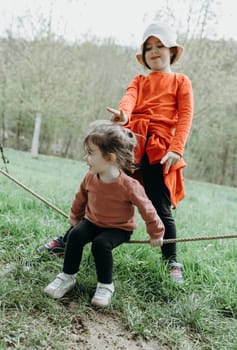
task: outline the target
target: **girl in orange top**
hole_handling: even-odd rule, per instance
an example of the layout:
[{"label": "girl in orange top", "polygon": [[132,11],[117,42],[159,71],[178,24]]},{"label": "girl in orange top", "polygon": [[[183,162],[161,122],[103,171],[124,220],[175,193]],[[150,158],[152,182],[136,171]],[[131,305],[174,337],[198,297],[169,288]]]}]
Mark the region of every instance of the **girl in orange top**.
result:
[{"label": "girl in orange top", "polygon": [[[119,123],[136,133],[138,142],[136,150],[136,163],[140,165],[139,173],[134,174],[142,181],[146,192],[155,207],[165,226],[165,239],[176,238],[176,226],[172,214],[171,207],[176,208],[177,204],[184,196],[184,186],[182,172],[182,168],[186,165],[183,159],[183,153],[190,129],[193,115],[193,96],[191,83],[188,77],[182,74],[172,72],[171,65],[179,60],[183,52],[183,47],[176,42],[176,33],[166,25],[152,24],[147,27],[143,35],[141,51],[136,57],[143,66],[150,70],[149,74],[136,76],[128,86],[125,94],[119,103],[118,110],[108,107],[107,110],[113,114],[112,121]],[[161,247],[163,257],[168,263],[171,269],[171,278],[178,283],[183,283],[182,270],[182,265],[176,262],[176,244],[167,244]]]},{"label": "girl in orange top", "polygon": [[84,146],[87,154],[86,159],[89,169],[80,185],[80,187],[73,200],[69,216],[69,221],[72,227],[68,236],[65,251],[63,270],[44,290],[47,294],[56,299],[61,297],[75,286],[77,273],[81,262],[84,246],[90,242],[95,263],[98,282],[95,293],[91,301],[93,305],[104,307],[110,303],[114,290],[112,275],[113,261],[112,250],[124,242],[129,240],[133,230],[136,228],[135,207],[137,207],[146,224],[147,231],[150,236],[150,245],[155,246],[161,246],[163,242],[164,226],[155,209],[145,192],[144,187],[137,181],[123,171],[131,171],[134,160],[134,150],[136,143],[136,137],[132,132],[110,121],[93,123],[84,141]]}]

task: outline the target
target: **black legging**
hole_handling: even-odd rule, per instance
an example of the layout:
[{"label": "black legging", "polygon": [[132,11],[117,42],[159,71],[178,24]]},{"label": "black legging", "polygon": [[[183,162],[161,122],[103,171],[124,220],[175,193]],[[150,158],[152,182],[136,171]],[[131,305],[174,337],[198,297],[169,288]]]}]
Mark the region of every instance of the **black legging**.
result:
[{"label": "black legging", "polygon": [[64,260],[63,272],[69,274],[74,274],[78,272],[80,265],[84,246],[88,243],[92,242],[91,248],[95,263],[98,282],[109,284],[112,283],[113,261],[112,250],[116,247],[130,239],[131,232],[116,228],[102,228],[97,226],[85,219],[76,226],[70,230],[67,239]]},{"label": "black legging", "polygon": [[[144,187],[147,195],[152,202],[157,212],[164,224],[165,228],[165,232],[164,239],[176,239],[176,227],[174,219],[172,214],[171,207],[171,203],[169,193],[167,188],[164,183],[163,166],[159,164],[150,165],[146,155],[143,159],[141,167],[141,172],[143,179],[144,183]],[[176,261],[176,243],[170,244],[165,244],[161,247],[162,253],[164,259],[169,262]]]}]

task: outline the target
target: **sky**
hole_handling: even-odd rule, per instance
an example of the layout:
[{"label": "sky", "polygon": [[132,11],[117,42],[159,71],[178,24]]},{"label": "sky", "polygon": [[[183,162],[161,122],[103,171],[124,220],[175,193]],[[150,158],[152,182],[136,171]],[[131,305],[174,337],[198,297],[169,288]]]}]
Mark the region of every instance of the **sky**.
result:
[{"label": "sky", "polygon": [[[160,12],[165,3],[169,3],[174,14],[175,18],[172,24],[176,27],[177,31],[186,31],[188,5],[202,4],[206,0],[119,0],[0,0],[0,36],[9,28],[20,31],[21,27],[16,27],[16,17],[22,17],[31,18],[31,21],[37,23],[39,17],[52,18],[52,31],[63,36],[68,40],[80,40],[85,35],[95,36],[99,38],[112,38],[119,44],[129,46],[136,46],[140,43],[143,31],[147,25],[153,21],[156,14]],[[210,31],[215,31],[218,37],[227,39],[231,38],[237,40],[237,16],[235,10],[235,6],[236,0],[210,0],[213,4],[215,3],[216,18]],[[194,16],[198,16],[199,11],[196,7],[196,14],[194,11]]]}]

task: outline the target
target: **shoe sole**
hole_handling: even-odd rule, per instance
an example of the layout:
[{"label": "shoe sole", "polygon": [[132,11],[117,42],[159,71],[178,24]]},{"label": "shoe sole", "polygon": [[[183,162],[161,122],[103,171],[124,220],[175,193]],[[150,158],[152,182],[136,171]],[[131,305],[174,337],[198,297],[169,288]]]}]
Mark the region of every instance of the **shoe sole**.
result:
[{"label": "shoe sole", "polygon": [[108,302],[110,303],[104,304],[103,304],[97,301],[92,299],[91,301],[91,305],[98,307],[103,307],[101,308],[108,307],[110,305],[111,301]]}]

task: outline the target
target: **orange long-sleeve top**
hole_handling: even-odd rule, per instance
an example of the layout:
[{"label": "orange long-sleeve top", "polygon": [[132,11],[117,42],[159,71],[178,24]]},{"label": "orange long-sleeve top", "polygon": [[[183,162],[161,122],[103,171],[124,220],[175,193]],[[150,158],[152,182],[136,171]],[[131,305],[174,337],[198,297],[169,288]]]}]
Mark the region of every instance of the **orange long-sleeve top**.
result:
[{"label": "orange long-sleeve top", "polygon": [[81,221],[84,217],[99,227],[112,228],[120,228],[128,231],[132,231],[137,227],[135,213],[135,206],[137,208],[146,225],[147,232],[151,238],[159,238],[164,236],[164,225],[157,213],[151,202],[146,195],[143,186],[136,180],[122,172],[118,178],[113,183],[105,183],[100,180],[97,175],[88,172],[84,178],[77,193],[72,203],[71,210],[69,215],[72,220]]},{"label": "orange long-sleeve top", "polygon": [[[191,126],[194,109],[194,105],[192,87],[190,80],[186,75],[178,73],[158,72],[152,72],[146,76],[142,75],[136,76],[128,86],[125,94],[119,104],[119,110],[123,110],[129,116],[127,127],[137,134],[138,144],[136,151],[136,162],[139,163],[145,153],[147,154],[150,164],[158,163],[169,150],[178,153],[182,157],[185,146]],[[184,196],[184,187],[181,169],[186,165],[183,159],[174,167],[171,167],[169,174],[165,176],[165,182],[170,192],[172,205],[175,208],[177,204]]]},{"label": "orange long-sleeve top", "polygon": [[166,152],[169,150],[179,153],[182,157],[185,144],[190,130],[193,114],[193,95],[191,83],[188,77],[183,74],[178,73],[156,72],[151,72],[148,76],[140,75],[136,76],[128,86],[125,94],[119,104],[119,110],[123,110],[129,117],[129,122],[131,122],[143,119],[149,121],[150,124],[147,137],[148,139],[156,131],[151,129],[153,125],[158,127],[157,132],[157,136],[167,139],[167,147]]}]

